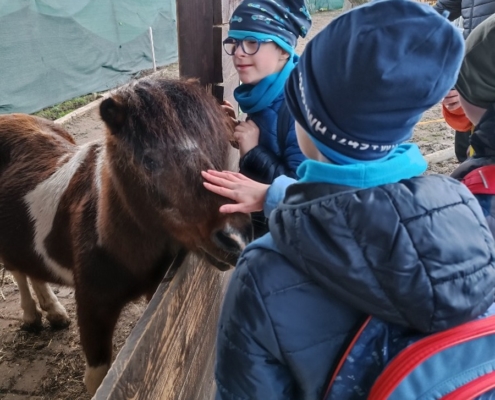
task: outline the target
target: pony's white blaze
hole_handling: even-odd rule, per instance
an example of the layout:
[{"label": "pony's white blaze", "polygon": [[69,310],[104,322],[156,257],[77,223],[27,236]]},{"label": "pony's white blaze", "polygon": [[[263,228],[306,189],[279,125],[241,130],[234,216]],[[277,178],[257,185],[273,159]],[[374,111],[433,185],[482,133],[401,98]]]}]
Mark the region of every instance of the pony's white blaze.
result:
[{"label": "pony's white blaze", "polygon": [[215,169],[215,167],[211,161],[209,156],[205,154],[201,148],[196,141],[190,138],[186,137],[180,141],[177,147],[177,151],[188,153],[189,152],[198,152],[200,153],[196,156],[201,158],[203,162],[207,163],[207,169]]},{"label": "pony's white blaze", "polygon": [[183,137],[178,147],[178,150],[183,151],[192,151],[200,149],[197,142],[188,137],[185,137],[184,139]]},{"label": "pony's white blaze", "polygon": [[60,200],[69,185],[72,178],[85,159],[90,147],[89,145],[83,145],[73,157],[71,158],[47,179],[39,184],[30,192],[25,195],[24,200],[34,224],[34,249],[41,257],[54,276],[61,280],[62,284],[74,286],[74,279],[72,271],[61,266],[48,255],[44,242],[51,231]]}]

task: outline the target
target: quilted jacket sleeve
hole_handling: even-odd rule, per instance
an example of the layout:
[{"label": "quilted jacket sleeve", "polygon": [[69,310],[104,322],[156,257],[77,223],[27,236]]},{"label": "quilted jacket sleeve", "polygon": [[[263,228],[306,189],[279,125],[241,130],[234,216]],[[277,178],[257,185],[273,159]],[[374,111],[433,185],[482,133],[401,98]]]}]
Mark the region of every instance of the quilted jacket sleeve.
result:
[{"label": "quilted jacket sleeve", "polygon": [[240,159],[240,172],[245,175],[259,182],[269,184],[277,177],[281,175],[285,175],[296,179],[295,169],[291,169],[284,160],[280,158],[273,152],[262,146],[258,145],[247,153]]},{"label": "quilted jacket sleeve", "polygon": [[295,179],[288,177],[284,175],[281,175],[274,180],[270,186],[267,192],[265,200],[263,209],[265,217],[269,218],[270,214],[279,204],[283,200],[287,187],[297,182]]},{"label": "quilted jacket sleeve", "polygon": [[279,362],[281,353],[278,342],[273,329],[271,320],[258,289],[257,285],[247,266],[245,257],[239,263],[234,272],[225,298],[219,325],[217,339],[217,362],[215,372],[217,387],[216,400],[261,399],[279,400],[292,398],[292,378],[287,368]]}]

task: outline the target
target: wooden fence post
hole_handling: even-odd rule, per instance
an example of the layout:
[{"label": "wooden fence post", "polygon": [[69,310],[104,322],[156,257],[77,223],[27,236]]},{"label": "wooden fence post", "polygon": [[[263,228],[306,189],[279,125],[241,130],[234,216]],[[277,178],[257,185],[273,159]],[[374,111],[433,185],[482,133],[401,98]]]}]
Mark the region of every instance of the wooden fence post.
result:
[{"label": "wooden fence post", "polygon": [[181,77],[191,77],[198,78],[203,85],[208,88],[219,101],[228,100],[236,106],[232,91],[240,84],[230,56],[223,51],[222,42],[228,31],[228,23],[230,16],[241,0],[177,0],[178,37],[179,53],[179,72]]}]

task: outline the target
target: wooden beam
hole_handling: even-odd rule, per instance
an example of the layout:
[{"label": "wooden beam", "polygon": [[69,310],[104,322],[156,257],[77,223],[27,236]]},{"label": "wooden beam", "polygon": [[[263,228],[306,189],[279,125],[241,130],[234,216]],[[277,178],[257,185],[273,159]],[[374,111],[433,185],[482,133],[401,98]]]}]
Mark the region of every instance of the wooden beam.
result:
[{"label": "wooden beam", "polygon": [[439,163],[450,159],[455,157],[455,151],[454,147],[450,147],[433,153],[428,154],[424,156],[425,160],[429,163]]},{"label": "wooden beam", "polygon": [[176,2],[177,12],[178,46],[179,60],[179,72],[181,77],[198,78],[203,85],[207,86],[212,84],[214,79],[214,69],[215,67],[213,55],[214,49],[212,26],[213,28],[213,3],[221,0],[179,0]]},{"label": "wooden beam", "polygon": [[[198,78],[202,85],[210,89],[218,101],[229,100],[236,109],[237,105],[232,94],[233,89],[239,84],[232,86],[231,82],[236,79],[237,74],[234,68],[232,60],[223,50],[222,42],[227,36],[229,19],[234,9],[240,4],[241,0],[182,0],[177,2],[178,35],[179,53],[179,72],[181,77],[189,77]],[[228,82],[228,87],[223,84]]]}]

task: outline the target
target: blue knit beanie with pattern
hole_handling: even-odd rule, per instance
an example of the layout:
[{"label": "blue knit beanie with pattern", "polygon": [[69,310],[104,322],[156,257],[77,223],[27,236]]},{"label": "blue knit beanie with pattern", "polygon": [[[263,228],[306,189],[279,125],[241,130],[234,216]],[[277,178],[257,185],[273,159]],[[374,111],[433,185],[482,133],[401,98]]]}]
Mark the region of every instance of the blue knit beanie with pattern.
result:
[{"label": "blue knit beanie with pattern", "polygon": [[248,36],[254,37],[258,39],[271,39],[283,49],[292,55],[297,42],[298,36],[305,37],[311,26],[311,17],[308,11],[304,0],[245,0],[236,8],[230,20],[230,29],[227,36],[237,39],[243,39]]},{"label": "blue knit beanie with pattern", "polygon": [[341,15],[332,22],[308,43],[296,67],[292,72],[286,84],[285,91],[288,107],[297,121],[306,131],[322,154],[335,163],[346,164],[384,159],[397,145],[411,138],[414,126],[420,119],[423,112],[439,102],[455,84],[464,52],[464,42],[461,34],[445,17],[439,14],[430,5],[409,0],[375,0]]}]

